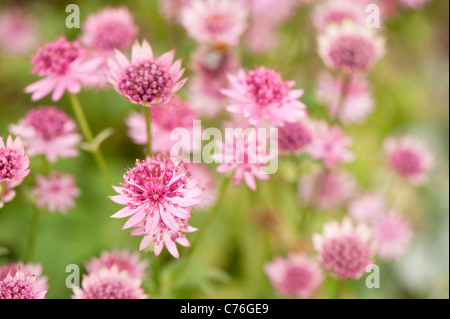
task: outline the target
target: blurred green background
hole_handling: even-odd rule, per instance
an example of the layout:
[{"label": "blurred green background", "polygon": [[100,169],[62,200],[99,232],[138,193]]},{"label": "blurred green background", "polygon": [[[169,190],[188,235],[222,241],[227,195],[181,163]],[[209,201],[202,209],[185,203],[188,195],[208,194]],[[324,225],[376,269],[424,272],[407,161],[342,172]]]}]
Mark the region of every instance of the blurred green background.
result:
[{"label": "blurred green background", "polygon": [[[421,10],[406,10],[386,23],[387,54],[376,66],[369,76],[376,100],[376,109],[364,124],[344,128],[353,139],[357,160],[346,166],[364,189],[386,191],[393,207],[411,218],[416,235],[408,253],[398,261],[381,264],[381,289],[366,289],[363,279],[346,283],[344,296],[352,298],[448,298],[449,266],[449,199],[448,194],[449,82],[448,1],[435,0]],[[305,233],[300,230],[302,208],[296,197],[296,185],[299,172],[310,165],[308,161],[295,162],[290,158],[280,158],[279,171],[270,182],[258,182],[258,192],[252,193],[243,184],[239,187],[229,186],[222,206],[201,244],[193,263],[175,260],[164,250],[159,261],[161,267],[158,290],[155,285],[151,266],[144,287],[151,297],[168,298],[277,298],[275,293],[263,271],[262,265],[278,254],[285,255],[293,250],[312,251],[309,234],[321,230],[324,221],[339,216],[342,212],[323,213],[314,217],[314,222]],[[49,168],[75,174],[82,196],[77,199],[77,206],[66,215],[41,210],[34,261],[42,264],[51,286],[46,298],[70,298],[71,290],[65,287],[66,265],[73,264],[81,265],[104,250],[121,249],[137,251],[141,239],[129,236],[127,231],[119,232],[125,221],[109,218],[119,207],[107,198],[108,194],[91,154],[82,151],[80,157],[60,160]],[[253,55],[238,49],[245,69],[261,65],[274,67],[287,79],[294,80],[307,91],[302,99],[313,116],[324,116],[324,108],[315,95],[314,90],[318,74],[325,69],[316,52],[315,32],[310,19],[311,7],[304,6],[279,30],[282,40],[279,47],[265,54]],[[114,127],[115,133],[101,146],[116,186],[121,180],[126,167],[142,156],[142,147],[133,145],[126,134],[125,118],[131,110],[136,108],[111,89],[99,92],[86,90],[78,94],[95,134],[107,127]],[[429,185],[418,189],[402,184],[394,188],[388,188],[391,176],[383,164],[382,143],[386,137],[403,132],[417,133],[429,142],[438,159]],[[0,52],[0,136],[7,136],[9,123],[15,123],[33,107],[55,104],[47,97],[35,103],[31,102],[30,95],[22,93],[24,87],[37,79],[30,72],[30,56],[10,56]],[[136,0],[126,3],[140,28],[139,39],[148,39],[157,55],[173,48],[189,70],[190,55],[197,46],[181,27],[167,22],[160,13],[158,1]],[[0,246],[8,248],[9,254],[0,257],[0,265],[24,259],[33,206],[27,195],[34,182],[31,174],[18,189],[17,197],[0,210]],[[81,30],[65,28],[65,6],[71,2],[56,1],[1,1],[0,11],[13,4],[22,6],[38,23],[42,44],[64,34],[71,39],[76,38]],[[103,7],[124,5],[118,1],[86,1],[76,1],[81,11],[81,19]],[[191,218],[191,225],[200,227],[208,212],[198,212]],[[64,96],[56,105],[72,115],[68,98]],[[32,158],[31,169],[39,172],[41,158]],[[153,263],[154,257],[151,252],[142,252],[141,257]],[[221,119],[216,119],[203,125],[217,126]],[[326,291],[319,291],[316,297],[323,297]],[[185,96],[185,87],[179,95]],[[179,247],[181,254],[187,249]],[[194,233],[187,238],[196,238]]]}]

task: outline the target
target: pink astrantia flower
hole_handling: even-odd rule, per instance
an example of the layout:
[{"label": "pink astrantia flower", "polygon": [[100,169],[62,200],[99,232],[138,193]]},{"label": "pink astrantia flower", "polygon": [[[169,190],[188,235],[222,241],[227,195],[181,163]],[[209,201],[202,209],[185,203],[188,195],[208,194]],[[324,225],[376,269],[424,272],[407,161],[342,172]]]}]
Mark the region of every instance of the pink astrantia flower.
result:
[{"label": "pink astrantia flower", "polygon": [[216,163],[220,163],[216,170],[220,173],[226,173],[234,171],[233,182],[237,187],[244,179],[249,189],[256,190],[256,183],[255,178],[262,180],[268,180],[271,178],[264,168],[272,159],[276,158],[278,154],[271,149],[269,154],[266,151],[268,140],[259,137],[255,129],[250,128],[241,130],[225,129],[225,142],[219,141],[217,145],[219,152],[210,156]]},{"label": "pink astrantia flower", "polygon": [[314,25],[319,32],[324,32],[329,25],[334,24],[339,25],[346,21],[350,21],[362,26],[364,25],[367,14],[365,10],[368,3],[364,0],[328,0],[316,6],[313,13],[312,18]]},{"label": "pink astrantia flower", "polygon": [[384,53],[384,40],[371,29],[346,21],[340,25],[332,25],[328,27],[324,33],[318,37],[319,54],[326,66],[335,70],[341,70],[349,72],[368,71],[374,64]]},{"label": "pink astrantia flower", "polygon": [[7,10],[0,14],[0,48],[11,55],[24,54],[33,49],[38,40],[37,27],[33,19],[22,11],[17,9]]},{"label": "pink astrantia flower", "polygon": [[319,255],[319,259],[323,266],[339,279],[346,279],[350,278],[357,279],[361,278],[365,271],[367,266],[371,263],[370,259],[374,252],[373,245],[372,247],[370,229],[364,224],[359,224],[355,226],[349,219],[344,219],[341,224],[335,221],[326,223],[323,228],[323,234],[313,234],[313,240],[314,246]]},{"label": "pink astrantia flower", "polygon": [[64,214],[71,208],[75,206],[74,198],[78,197],[80,195],[80,191],[76,186],[76,181],[74,176],[60,172],[52,171],[48,177],[37,175],[36,180],[37,186],[33,188],[33,192],[37,197],[36,203],[38,207],[46,207],[51,212],[58,211]]},{"label": "pink astrantia flower", "polygon": [[159,256],[164,246],[165,246],[171,255],[175,258],[179,259],[179,253],[176,244],[177,243],[185,247],[190,247],[190,243],[185,234],[183,234],[197,231],[197,228],[188,225],[188,218],[184,218],[174,217],[174,221],[176,222],[178,230],[173,230],[173,227],[168,227],[164,222],[160,222],[155,229],[149,229],[151,230],[146,232],[148,221],[140,222],[130,233],[131,236],[143,237],[140,244],[139,250],[144,250],[153,242],[153,251],[155,256]]},{"label": "pink astrantia flower", "polygon": [[367,192],[360,195],[351,202],[348,207],[348,214],[356,221],[360,222],[373,223],[379,219],[384,215],[387,210],[387,204],[386,200],[384,196],[378,193],[371,193]]},{"label": "pink astrantia flower", "polygon": [[[152,150],[155,152],[169,152],[174,145],[179,143],[179,139],[171,140],[170,138],[172,131],[178,128],[184,128],[190,133],[190,139],[182,139],[182,146],[183,150],[197,150],[198,147],[194,148],[193,137],[193,121],[198,119],[198,115],[192,108],[188,102],[184,101],[177,97],[175,97],[166,104],[156,106],[152,108],[152,123],[151,127],[152,133]],[[128,134],[134,143],[144,145],[147,143],[147,131],[145,115],[137,112],[132,112],[125,121],[128,127]]]},{"label": "pink astrantia flower", "polygon": [[0,267],[0,281],[6,278],[8,274],[15,274],[21,269],[25,277],[32,276],[36,277],[36,280],[33,291],[35,294],[44,291],[48,291],[49,288],[48,284],[48,280],[47,276],[42,275],[42,264],[35,264],[29,263],[25,264],[21,263],[13,263],[9,265],[5,265]]},{"label": "pink astrantia flower", "polygon": [[404,6],[409,8],[416,9],[417,9],[430,2],[432,1],[430,0],[398,0],[399,3]]},{"label": "pink astrantia flower", "polygon": [[127,8],[123,7],[117,8],[104,8],[97,13],[89,15],[82,27],[82,34],[80,38],[81,41],[88,49],[104,55],[111,56],[114,50],[115,49],[124,50],[131,46],[138,32],[138,28],[134,22],[134,18]]},{"label": "pink astrantia flower", "polygon": [[213,175],[207,165],[203,164],[199,164],[191,163],[189,166],[189,170],[191,174],[194,179],[198,180],[198,186],[204,190],[201,195],[202,201],[197,205],[195,209],[204,210],[211,207],[216,203],[218,195],[216,188],[216,183]]},{"label": "pink astrantia flower", "polygon": [[101,59],[86,59],[86,52],[81,46],[78,41],[69,42],[65,37],[61,37],[57,40],[49,43],[38,49],[31,62],[33,67],[31,73],[45,78],[28,85],[25,89],[25,93],[32,93],[31,100],[36,101],[41,99],[52,92],[52,100],[57,101],[61,98],[66,90],[73,94],[80,92],[83,82],[89,82],[98,68],[102,61]]},{"label": "pink astrantia flower", "polygon": [[26,275],[20,267],[17,271],[13,272],[9,272],[4,278],[0,279],[0,299],[44,299],[46,294],[47,294],[47,290],[37,290],[37,277],[34,275]]},{"label": "pink astrantia flower", "polygon": [[248,118],[250,125],[257,125],[263,117],[278,126],[283,126],[285,122],[293,122],[305,115],[305,105],[298,100],[303,94],[304,90],[294,90],[291,88],[295,85],[295,81],[284,81],[278,72],[263,67],[259,67],[246,73],[241,69],[236,76],[230,74],[228,78],[230,85],[230,89],[223,89],[222,93],[236,102],[226,108],[228,111],[234,113],[242,113],[244,117]]},{"label": "pink astrantia flower", "polygon": [[184,9],[188,6],[189,6],[192,0],[159,0],[160,8],[162,12],[166,19],[178,21],[180,18]]},{"label": "pink astrantia flower", "polygon": [[5,184],[0,184],[0,194],[1,192],[2,196],[0,196],[0,209],[3,208],[5,202],[6,203],[12,201],[15,197],[16,196],[16,192],[11,185],[11,183],[5,182],[3,183]]},{"label": "pink astrantia flower", "polygon": [[349,150],[353,143],[352,139],[348,136],[337,126],[329,126],[325,121],[316,121],[312,126],[312,141],[307,146],[305,150],[312,158],[322,160],[324,164],[327,168],[331,168],[340,163],[346,163],[354,160],[354,153]]},{"label": "pink astrantia flower", "polygon": [[398,138],[389,138],[384,145],[385,152],[389,166],[400,176],[412,184],[418,186],[424,185],[428,180],[428,173],[434,166],[434,157],[424,142],[419,139],[412,136],[405,135]]},{"label": "pink astrantia flower", "polygon": [[297,154],[305,149],[305,147],[311,143],[313,138],[313,133],[311,125],[308,119],[305,118],[298,121],[297,122],[287,123],[283,126],[278,128],[278,147],[281,152]]},{"label": "pink astrantia flower", "polygon": [[25,151],[20,137],[16,137],[13,141],[12,135],[9,135],[5,144],[2,137],[0,139],[0,183],[7,182],[20,182],[29,174],[30,170],[28,169],[29,163],[29,159],[28,155],[25,155]]},{"label": "pink astrantia flower", "polygon": [[143,279],[146,275],[146,269],[148,265],[147,260],[141,260],[138,253],[131,253],[127,251],[121,251],[123,252],[115,251],[110,252],[104,251],[106,252],[102,252],[99,258],[96,257],[91,259],[86,265],[87,273],[98,273],[102,268],[106,268],[110,269],[115,266],[118,268],[119,272],[126,270],[130,276],[130,277]]},{"label": "pink astrantia flower", "polygon": [[146,295],[141,287],[142,283],[142,279],[133,277],[125,270],[120,270],[115,264],[113,267],[109,268],[104,267],[97,272],[93,272],[83,276],[82,283],[82,287],[73,287],[73,293],[72,299],[147,299],[149,295]]},{"label": "pink astrantia flower", "polygon": [[190,5],[183,10],[181,18],[181,23],[187,31],[189,36],[199,43],[215,43],[229,45],[236,45],[247,26],[246,22],[247,14],[246,8],[241,1],[235,0],[192,0]]},{"label": "pink astrantia flower", "polygon": [[108,59],[109,68],[108,81],[114,89],[132,103],[147,106],[156,105],[168,102],[173,96],[185,83],[187,79],[179,81],[184,71],[181,67],[181,60],[173,61],[175,52],[172,50],[155,59],[150,45],[145,39],[141,45],[137,42],[132,46],[131,62],[117,49],[115,59]]},{"label": "pink astrantia flower", "polygon": [[409,223],[402,217],[397,214],[391,212],[386,214],[381,218],[375,222],[372,228],[374,242],[376,243],[377,249],[377,255],[384,260],[390,260],[399,257],[405,252],[409,245],[413,234]]},{"label": "pink astrantia flower", "polygon": [[362,74],[354,74],[349,80],[347,87],[344,87],[344,81],[341,77],[333,78],[329,73],[324,73],[320,75],[317,88],[317,95],[325,104],[331,117],[339,119],[343,124],[347,125],[353,123],[361,124],[374,109],[374,102],[368,81],[365,78]]},{"label": "pink astrantia flower", "polygon": [[76,131],[77,127],[75,121],[68,116],[65,112],[53,106],[42,106],[28,112],[24,118],[16,125],[10,125],[10,132],[21,137],[29,155],[34,156],[43,154],[49,162],[54,162],[59,158],[65,158],[77,156],[79,152],[77,146],[83,138]]},{"label": "pink astrantia flower", "polygon": [[315,169],[307,175],[302,176],[299,181],[299,199],[304,203],[322,210],[331,210],[339,208],[351,198],[357,189],[357,184],[353,177],[346,171],[334,169],[332,170],[323,170]]},{"label": "pink astrantia flower", "polygon": [[322,271],[318,263],[302,255],[292,255],[286,258],[277,257],[272,261],[264,265],[264,270],[270,281],[280,295],[291,296],[295,296],[301,298],[309,298],[320,285],[323,280],[323,276]]},{"label": "pink astrantia flower", "polygon": [[124,181],[121,187],[113,187],[119,195],[110,196],[111,200],[117,203],[126,206],[110,217],[117,218],[121,218],[130,217],[123,227],[125,229],[137,226],[140,222],[144,221],[144,225],[143,229],[145,234],[154,234],[158,229],[169,230],[173,232],[179,232],[181,228],[178,219],[186,220],[191,217],[190,209],[201,201],[201,189],[196,185],[197,181],[191,178],[189,172],[183,162],[176,164],[166,155],[159,154],[143,161],[137,160],[135,167],[128,170],[124,175]]}]

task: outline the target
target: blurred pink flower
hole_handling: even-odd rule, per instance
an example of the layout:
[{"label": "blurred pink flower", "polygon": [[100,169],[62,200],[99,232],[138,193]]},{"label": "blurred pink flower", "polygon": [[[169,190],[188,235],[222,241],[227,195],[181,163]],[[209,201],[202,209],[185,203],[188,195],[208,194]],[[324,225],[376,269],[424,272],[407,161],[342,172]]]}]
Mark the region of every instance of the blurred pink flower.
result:
[{"label": "blurred pink flower", "polygon": [[331,117],[339,119],[339,121],[346,125],[353,123],[361,124],[374,109],[374,102],[368,81],[366,79],[362,74],[355,74],[350,78],[346,88],[344,88],[344,79],[340,77],[334,78],[329,73],[322,73],[319,77],[317,89],[317,95],[325,104]]},{"label": "blurred pink flower", "polygon": [[0,184],[5,183],[9,184],[11,188],[16,186],[20,184],[30,171],[28,168],[30,162],[28,155],[25,154],[25,150],[20,137],[16,137],[13,141],[12,135],[9,135],[5,144],[2,137],[0,137]]},{"label": "blurred pink flower", "polygon": [[[194,147],[193,138],[193,121],[198,119],[198,115],[192,108],[190,104],[177,97],[175,97],[164,105],[157,105],[152,108],[152,123],[151,127],[152,133],[152,150],[155,152],[170,152],[174,145],[179,143],[179,139],[173,140],[170,139],[171,134],[174,129],[180,128],[184,128],[189,131],[190,136],[189,140],[183,138],[181,141],[183,150],[187,150],[196,151],[198,147]],[[134,143],[144,145],[147,143],[147,131],[145,115],[133,111],[125,120],[128,127],[128,134]],[[181,154],[170,154],[173,156]]]},{"label": "blurred pink flower", "polygon": [[198,186],[204,190],[200,196],[202,199],[202,201],[194,207],[199,210],[204,210],[211,207],[216,203],[218,195],[217,193],[216,184],[214,177],[212,173],[206,164],[200,164],[191,163],[188,167],[190,173],[194,179],[198,180]]},{"label": "blurred pink flower", "polygon": [[306,114],[306,106],[298,100],[303,94],[304,90],[294,90],[291,88],[295,85],[295,81],[284,81],[278,72],[263,67],[259,67],[246,73],[241,69],[236,76],[229,74],[228,79],[230,84],[230,88],[221,90],[223,94],[234,100],[236,104],[228,105],[227,110],[232,113],[242,113],[244,117],[248,118],[250,125],[256,125],[260,122],[262,118],[266,118],[272,123],[278,126],[283,126],[285,122],[294,122]]},{"label": "blurred pink flower", "polygon": [[104,267],[97,272],[93,272],[83,276],[82,283],[82,287],[74,287],[72,298],[75,299],[147,299],[149,295],[146,295],[141,287],[142,279],[133,277],[125,270],[121,270],[115,265],[110,268]]},{"label": "blurred pink flower", "polygon": [[30,50],[34,49],[38,39],[38,29],[36,24],[32,17],[31,17],[21,10],[17,9],[9,9],[11,10],[6,10],[0,14],[0,48],[11,55],[24,54],[28,53]]},{"label": "blurred pink flower", "polygon": [[305,118],[295,122],[287,123],[283,126],[278,128],[278,148],[280,152],[287,153],[291,153],[296,154],[305,150],[306,147],[312,142],[313,134],[311,124],[309,119]]},{"label": "blurred pink flower", "polygon": [[409,245],[413,234],[409,224],[404,218],[393,212],[390,212],[381,217],[372,227],[373,237],[377,250],[377,255],[384,260],[390,260],[400,256],[405,252]]},{"label": "blurred pink flower", "polygon": [[30,110],[22,120],[17,124],[10,125],[10,131],[14,134],[21,137],[24,145],[27,150],[29,156],[44,155],[49,162],[56,162],[58,158],[65,158],[77,156],[78,152],[77,145],[81,142],[82,138],[76,131],[77,127],[75,121],[68,116],[65,112],[53,106],[42,106],[37,108]]},{"label": "blurred pink flower", "polygon": [[318,39],[318,52],[324,63],[328,67],[334,70],[341,70],[349,72],[368,71],[375,63],[379,59],[384,55],[384,39],[372,30],[363,26],[359,26],[351,22],[344,21],[341,25],[330,25],[325,32],[320,35]]},{"label": "blurred pink flower", "polygon": [[228,45],[232,46],[236,45],[247,26],[247,12],[246,8],[240,0],[192,0],[190,4],[184,8],[181,18],[181,23],[187,31],[189,36],[199,43],[211,43]]},{"label": "blurred pink flower", "polygon": [[188,218],[182,218],[174,217],[178,230],[174,230],[173,227],[169,227],[161,221],[155,229],[150,229],[150,231],[146,231],[148,220],[141,221],[130,233],[131,236],[143,236],[140,245],[139,250],[144,250],[152,243],[154,243],[153,248],[153,254],[158,257],[165,245],[171,255],[175,258],[179,259],[179,253],[175,243],[177,243],[185,247],[190,247],[190,243],[185,234],[183,234],[197,231],[197,228],[188,225]]},{"label": "blurred pink flower", "polygon": [[31,101],[36,101],[41,99],[52,92],[52,100],[57,101],[61,98],[66,90],[73,94],[80,92],[82,84],[90,81],[102,62],[102,58],[96,59],[86,59],[86,52],[81,46],[78,41],[68,42],[65,37],[60,37],[58,40],[48,43],[43,47],[39,48],[37,52],[33,57],[31,62],[33,66],[31,73],[44,78],[29,85],[25,88],[25,93],[32,93]]},{"label": "blurred pink flower", "polygon": [[85,266],[88,273],[99,273],[102,268],[106,268],[110,269],[113,267],[117,267],[119,272],[123,271],[127,271],[130,277],[135,278],[144,279],[146,275],[146,269],[148,265],[148,260],[141,260],[138,253],[131,253],[127,251],[121,251],[123,252],[115,251],[110,252],[108,251],[103,251],[98,259],[97,257],[91,259]]},{"label": "blurred pink flower", "polygon": [[2,194],[0,197],[0,209],[3,208],[5,202],[6,203],[11,201],[15,198],[16,194],[16,191],[12,188],[15,187],[10,185],[12,184],[8,182],[4,182],[4,185],[0,184],[0,193]]},{"label": "blurred pink flower", "polygon": [[19,263],[13,263],[9,265],[4,265],[0,267],[0,281],[5,278],[6,278],[9,273],[13,274],[17,273],[20,268],[25,276],[32,276],[36,277],[35,285],[33,290],[35,294],[42,291],[46,291],[49,289],[47,276],[42,276],[42,264],[36,264],[30,263],[24,264],[21,262]]},{"label": "blurred pink flower", "polygon": [[357,184],[353,177],[346,171],[334,169],[332,170],[325,170],[315,169],[308,174],[301,177],[299,181],[299,199],[307,205],[310,205],[321,210],[331,210],[340,208],[343,205],[353,196],[357,188]]},{"label": "blurred pink flower", "polygon": [[280,42],[279,35],[275,27],[268,25],[263,22],[254,22],[248,29],[245,35],[245,42],[244,42],[246,49],[252,53],[259,54],[263,53],[278,46]]},{"label": "blurred pink flower", "polygon": [[264,270],[270,281],[280,295],[291,296],[295,296],[301,298],[309,298],[320,285],[323,280],[323,274],[319,264],[303,255],[292,255],[287,258],[276,257],[273,261],[269,262],[264,265]]},{"label": "blurred pink flower", "polygon": [[124,177],[125,182],[122,183],[122,187],[113,187],[119,195],[110,196],[110,199],[117,203],[126,206],[110,217],[117,218],[121,218],[130,217],[122,229],[125,229],[138,226],[140,222],[144,221],[143,230],[144,234],[154,234],[160,230],[167,230],[176,233],[182,228],[178,219],[185,220],[189,219],[191,215],[190,210],[193,206],[201,202],[201,194],[202,190],[197,186],[197,180],[191,179],[185,163],[180,163],[176,164],[166,155],[159,154],[144,161],[136,160],[136,166],[128,170]]},{"label": "blurred pink flower", "polygon": [[88,16],[82,27],[82,34],[80,37],[81,42],[85,45],[88,50],[91,50],[101,55],[112,56],[114,49],[120,50],[124,50],[130,47],[138,32],[138,28],[135,24],[133,16],[126,7],[110,8],[103,8],[103,9],[96,13]]},{"label": "blurred pink flower", "polygon": [[175,52],[172,50],[155,59],[150,45],[145,39],[141,45],[137,42],[132,46],[131,62],[118,50],[115,51],[116,57],[108,60],[109,68],[109,72],[107,76],[109,82],[117,92],[124,96],[130,102],[136,104],[140,104],[144,106],[151,106],[169,102],[173,96],[185,83],[187,79],[179,81],[184,71],[181,67],[181,60],[173,61]]},{"label": "blurred pink flower", "polygon": [[398,0],[399,3],[404,6],[410,8],[414,9],[418,9],[424,5],[432,1],[430,0]]},{"label": "blurred pink flower", "polygon": [[428,173],[434,166],[434,156],[422,140],[411,136],[405,135],[398,138],[391,138],[387,139],[384,145],[384,148],[388,164],[397,174],[413,185],[418,186],[425,185],[428,181]]},{"label": "blurred pink flower", "polygon": [[340,163],[345,163],[353,161],[355,157],[354,153],[349,150],[354,141],[348,136],[337,126],[329,126],[325,121],[316,121],[311,125],[312,129],[312,141],[306,147],[305,151],[314,159],[322,160],[326,168],[331,168]]},{"label": "blurred pink flower", "polygon": [[183,9],[190,5],[190,4],[192,0],[159,0],[160,9],[165,18],[169,20],[174,20],[178,22],[180,20]]},{"label": "blurred pink flower", "polygon": [[241,130],[229,129],[225,129],[225,142],[219,141],[217,145],[219,152],[211,155],[211,157],[216,163],[220,163],[216,170],[220,173],[227,173],[234,170],[233,182],[237,187],[244,179],[249,189],[256,190],[256,185],[255,178],[262,180],[269,180],[270,176],[266,172],[264,168],[267,164],[279,154],[275,153],[270,154],[266,151],[268,140],[264,140],[258,136],[255,129],[250,128]]},{"label": "blurred pink flower", "polygon": [[76,205],[74,199],[80,195],[80,191],[76,186],[76,180],[74,176],[53,170],[48,177],[40,175],[36,175],[36,180],[37,186],[33,188],[33,192],[37,197],[36,205],[39,207],[46,207],[51,212],[58,211],[64,214],[67,213],[68,209],[72,208]]},{"label": "blurred pink flower", "polygon": [[317,5],[314,10],[312,16],[313,24],[319,32],[324,32],[328,26],[333,24],[338,25],[342,24],[345,21],[350,21],[361,26],[365,26],[365,20],[367,16],[365,9],[369,2],[365,0],[328,0]]},{"label": "blurred pink flower", "polygon": [[348,207],[348,213],[351,218],[358,222],[364,222],[372,224],[379,219],[386,213],[387,209],[387,203],[385,197],[378,193],[371,193],[367,192],[360,195],[351,202]]},{"label": "blurred pink flower", "polygon": [[44,299],[47,293],[47,290],[38,290],[37,281],[37,276],[25,274],[21,267],[19,267],[18,270],[9,272],[4,278],[0,279],[0,299]]},{"label": "blurred pink flower", "polygon": [[365,272],[366,268],[371,262],[370,258],[372,257],[374,250],[371,241],[370,229],[364,224],[355,225],[348,219],[344,219],[341,224],[335,221],[326,223],[323,228],[323,234],[313,234],[313,240],[314,246],[319,255],[319,259],[324,267],[340,280],[349,279],[347,278],[360,279]]}]

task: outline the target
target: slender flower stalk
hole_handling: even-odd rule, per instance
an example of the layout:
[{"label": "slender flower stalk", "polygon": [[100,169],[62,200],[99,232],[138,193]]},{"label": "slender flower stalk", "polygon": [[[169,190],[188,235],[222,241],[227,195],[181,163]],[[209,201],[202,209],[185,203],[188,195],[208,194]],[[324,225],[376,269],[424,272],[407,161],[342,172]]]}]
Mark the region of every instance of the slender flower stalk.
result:
[{"label": "slender flower stalk", "polygon": [[151,107],[144,107],[146,122],[147,143],[147,152],[148,156],[152,157],[152,143],[151,124]]},{"label": "slender flower stalk", "polygon": [[26,254],[25,259],[28,262],[33,260],[34,256],[34,250],[36,241],[36,237],[39,223],[40,211],[38,207],[34,204],[33,205],[33,211],[31,221],[30,229],[28,239]]},{"label": "slender flower stalk", "polygon": [[[73,94],[69,94],[71,105],[74,113],[83,135],[87,142],[92,145],[94,138],[92,131],[89,125],[81,105],[77,96]],[[112,180],[109,173],[106,163],[105,159],[99,147],[98,146],[90,150],[94,156],[96,162],[100,170],[104,180],[108,188],[112,185]]]}]

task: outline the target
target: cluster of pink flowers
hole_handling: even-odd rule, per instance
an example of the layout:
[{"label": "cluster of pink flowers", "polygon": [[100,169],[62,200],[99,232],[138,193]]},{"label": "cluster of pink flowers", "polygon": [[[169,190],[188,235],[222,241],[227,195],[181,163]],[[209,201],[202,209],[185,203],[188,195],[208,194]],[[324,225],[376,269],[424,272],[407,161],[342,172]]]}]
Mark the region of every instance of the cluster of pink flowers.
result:
[{"label": "cluster of pink flowers", "polygon": [[147,265],[147,261],[141,261],[137,253],[132,254],[126,251],[119,252],[114,250],[113,252],[103,252],[99,258],[93,258],[90,262],[86,264],[87,274],[83,275],[81,287],[73,286],[73,299],[148,299],[149,295],[145,294],[141,286],[144,278]]}]

